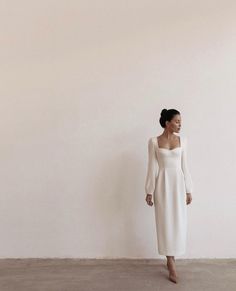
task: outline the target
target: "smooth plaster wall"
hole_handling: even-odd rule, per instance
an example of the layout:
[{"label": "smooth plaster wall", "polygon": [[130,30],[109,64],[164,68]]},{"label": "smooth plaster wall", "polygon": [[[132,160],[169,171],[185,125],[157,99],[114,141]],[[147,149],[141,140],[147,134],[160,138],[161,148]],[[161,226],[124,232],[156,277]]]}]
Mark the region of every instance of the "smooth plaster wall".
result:
[{"label": "smooth plaster wall", "polygon": [[150,136],[159,135],[163,131],[158,122],[160,111],[164,108],[177,108],[182,114],[182,135],[189,137],[188,155],[189,166],[195,187],[192,204],[188,206],[188,240],[186,258],[236,257],[235,211],[236,201],[235,189],[236,155],[235,107],[236,37],[235,1],[152,1],[146,0],[116,1],[110,0],[90,1],[15,0],[0,2],[0,35],[1,39],[0,56],[1,138],[0,164],[0,234],[0,258],[20,257],[135,258],[158,258],[154,214],[154,210],[145,203],[144,185],[147,166],[147,141]]}]

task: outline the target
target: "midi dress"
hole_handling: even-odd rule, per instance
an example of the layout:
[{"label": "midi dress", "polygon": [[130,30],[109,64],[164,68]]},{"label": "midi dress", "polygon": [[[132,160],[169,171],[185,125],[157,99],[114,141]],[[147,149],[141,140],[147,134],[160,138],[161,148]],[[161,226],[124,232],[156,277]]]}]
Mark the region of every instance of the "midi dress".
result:
[{"label": "midi dress", "polygon": [[145,189],[146,194],[152,194],[153,198],[155,213],[156,230],[158,247],[158,252],[160,255],[171,256],[180,255],[184,254],[186,250],[187,230],[187,214],[186,193],[193,193],[193,181],[189,170],[187,158],[187,138],[185,137],[179,136],[180,146],[172,149],[161,148],[159,147],[157,137],[150,137],[148,141],[148,162]]}]

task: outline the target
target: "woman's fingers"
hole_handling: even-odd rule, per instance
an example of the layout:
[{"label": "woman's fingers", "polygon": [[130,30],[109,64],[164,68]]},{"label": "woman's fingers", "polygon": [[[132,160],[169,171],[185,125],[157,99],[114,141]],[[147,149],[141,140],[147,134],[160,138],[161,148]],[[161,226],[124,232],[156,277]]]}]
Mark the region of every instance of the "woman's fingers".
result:
[{"label": "woman's fingers", "polygon": [[191,203],[192,201],[192,199],[191,195],[187,195],[186,197],[186,201],[187,205]]},{"label": "woman's fingers", "polygon": [[153,204],[152,199],[152,195],[147,195],[146,197],[146,201],[148,205],[152,206]]}]

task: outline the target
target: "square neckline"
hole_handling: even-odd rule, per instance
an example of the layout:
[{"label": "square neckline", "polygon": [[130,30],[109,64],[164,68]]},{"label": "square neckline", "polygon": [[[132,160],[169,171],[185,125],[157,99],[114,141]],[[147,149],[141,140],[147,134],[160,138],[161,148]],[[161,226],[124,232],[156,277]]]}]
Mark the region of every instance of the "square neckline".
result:
[{"label": "square neckline", "polygon": [[179,144],[181,145],[172,149],[170,149],[159,147],[158,140],[158,135],[156,138],[157,143],[157,147],[158,149],[162,149],[170,151],[177,149],[182,147],[182,143],[181,136],[177,136],[179,137]]}]

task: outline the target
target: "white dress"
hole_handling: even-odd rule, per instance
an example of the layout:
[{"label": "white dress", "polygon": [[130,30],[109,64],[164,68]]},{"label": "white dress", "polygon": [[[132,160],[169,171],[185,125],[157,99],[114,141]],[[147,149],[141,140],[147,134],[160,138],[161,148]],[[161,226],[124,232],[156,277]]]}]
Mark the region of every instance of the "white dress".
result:
[{"label": "white dress", "polygon": [[157,233],[158,251],[160,255],[171,256],[180,255],[184,254],[186,249],[187,229],[187,214],[186,193],[192,193],[193,189],[193,182],[188,168],[187,157],[187,138],[179,136],[180,140],[180,146],[173,149],[167,149],[158,147],[157,137],[151,137],[148,141],[148,163],[145,190],[146,194],[153,194],[153,199],[155,211],[156,229]]}]

